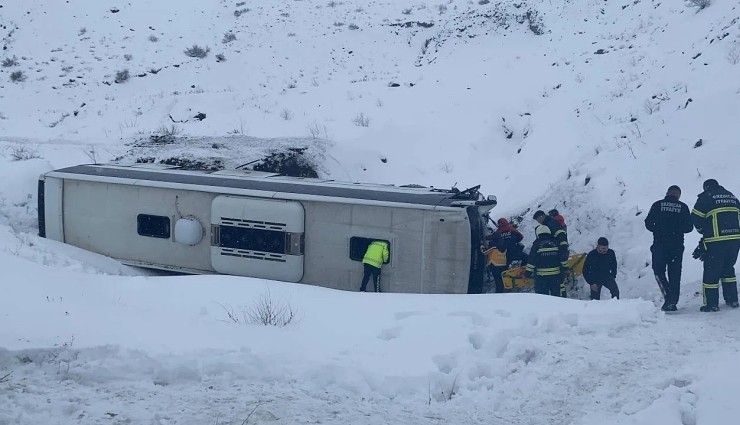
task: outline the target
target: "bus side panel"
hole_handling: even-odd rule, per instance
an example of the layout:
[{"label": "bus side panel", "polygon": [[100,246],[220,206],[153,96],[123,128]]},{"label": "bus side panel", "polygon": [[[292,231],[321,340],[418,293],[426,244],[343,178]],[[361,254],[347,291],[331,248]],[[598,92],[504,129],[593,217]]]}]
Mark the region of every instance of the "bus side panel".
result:
[{"label": "bus side panel", "polygon": [[[41,215],[43,210],[43,225],[40,216],[39,219],[40,233],[42,224],[46,238],[62,242],[65,242],[64,221],[63,208],[64,180],[56,178],[47,177],[43,181],[43,200],[39,196],[39,214]],[[39,191],[42,190],[40,181]]]},{"label": "bus side panel", "polygon": [[[64,202],[65,234],[67,243],[121,260],[142,264],[148,264],[205,271],[213,271],[210,260],[210,206],[215,194],[171,189],[85,181],[69,180],[65,181]],[[203,240],[192,246],[174,242],[174,231],[175,221],[182,216],[196,218],[204,228]],[[139,219],[139,215],[169,218],[169,237],[154,237],[140,234]]]},{"label": "bus side panel", "polygon": [[464,210],[458,211],[429,211],[425,218],[424,259],[424,293],[467,293],[470,268],[470,255],[471,237],[469,220]]},{"label": "bus side panel", "polygon": [[414,209],[330,203],[310,202],[303,202],[306,213],[306,240],[304,277],[301,282],[330,288],[357,291],[360,287],[363,271],[361,258],[354,260],[350,259],[350,246],[352,238],[382,239],[390,242],[391,259],[389,263],[382,266],[381,287],[383,292],[403,292],[418,293],[422,291],[421,280],[421,248],[423,211]]}]

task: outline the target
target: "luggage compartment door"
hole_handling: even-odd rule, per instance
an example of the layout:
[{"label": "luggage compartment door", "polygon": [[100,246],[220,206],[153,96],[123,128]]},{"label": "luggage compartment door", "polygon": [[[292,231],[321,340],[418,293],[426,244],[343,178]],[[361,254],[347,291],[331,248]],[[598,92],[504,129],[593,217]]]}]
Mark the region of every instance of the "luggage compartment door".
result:
[{"label": "luggage compartment door", "polygon": [[298,282],[302,279],[304,268],[304,209],[301,202],[230,196],[218,196],[212,201],[211,212],[211,260],[214,270],[220,273],[254,277],[291,282]]}]

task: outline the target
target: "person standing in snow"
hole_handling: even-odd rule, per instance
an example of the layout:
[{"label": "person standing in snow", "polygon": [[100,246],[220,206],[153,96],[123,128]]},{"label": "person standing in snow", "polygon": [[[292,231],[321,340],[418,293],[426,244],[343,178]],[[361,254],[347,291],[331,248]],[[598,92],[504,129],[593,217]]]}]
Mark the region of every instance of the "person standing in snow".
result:
[{"label": "person standing in snow", "polygon": [[566,225],[564,217],[561,215],[557,209],[550,209],[552,210],[548,211],[548,215],[551,217],[561,225],[563,229],[567,232],[567,225]]},{"label": "person standing in snow", "polygon": [[619,299],[619,289],[615,279],[617,274],[617,263],[615,253],[609,246],[608,240],[604,237],[599,237],[596,248],[588,253],[584,264],[583,273],[584,278],[590,286],[591,291],[590,300],[599,300],[602,287],[606,287],[611,292],[611,298],[615,298]]},{"label": "person standing in snow", "polygon": [[523,252],[524,247],[521,243],[523,239],[523,235],[514,227],[510,224],[506,218],[499,218],[497,221],[497,229],[494,233],[494,237],[498,236],[498,246],[500,250],[506,253],[507,259],[507,266],[510,266],[512,262],[518,260],[524,262],[526,256]]},{"label": "person standing in snow", "polygon": [[364,272],[360,290],[362,292],[366,292],[366,288],[370,278],[372,277],[374,285],[375,292],[379,292],[378,282],[380,277],[382,264],[389,262],[389,247],[387,241],[376,240],[370,243],[363,258],[363,262]]},{"label": "person standing in snow", "polygon": [[540,294],[564,297],[564,291],[562,290],[563,276],[563,267],[561,263],[558,244],[547,225],[538,225],[535,230],[537,238],[530,251],[528,258],[528,262],[525,268],[525,276],[529,278],[534,278],[534,288],[536,293]]},{"label": "person standing in snow", "polygon": [[657,282],[664,296],[664,305],[660,308],[664,311],[676,311],[680,293],[680,285],[684,248],[684,234],[689,233],[693,230],[689,207],[684,203],[680,201],[681,191],[678,186],[672,185],[668,189],[664,198],[653,203],[645,220],[645,226],[653,235],[654,241],[650,249],[652,254],[652,268]]},{"label": "person standing in snow", "polygon": [[[558,249],[558,254],[563,270],[567,270],[567,263],[569,256],[569,247],[566,230],[561,224],[552,217],[546,214],[542,210],[538,210],[533,216],[533,219],[537,221],[540,225],[546,226],[549,230],[555,242]],[[565,273],[562,273],[561,292],[561,297],[566,297],[565,278]],[[532,251],[530,251],[531,256]]]},{"label": "person standing in snow", "polygon": [[719,311],[719,282],[721,281],[724,300],[732,308],[740,307],[738,301],[737,280],[734,268],[740,249],[740,203],[734,195],[723,187],[715,179],[708,179],[703,184],[704,191],[699,195],[691,213],[691,217],[694,227],[702,234],[706,251],[703,257],[703,282],[702,289],[704,304],[699,310],[703,312],[712,312]]},{"label": "person standing in snow", "polygon": [[493,279],[496,293],[504,293],[504,286],[502,273],[507,270],[507,255],[506,251],[503,247],[502,239],[499,234],[494,233],[491,239],[488,247],[481,245],[481,250],[486,257],[486,272]]}]

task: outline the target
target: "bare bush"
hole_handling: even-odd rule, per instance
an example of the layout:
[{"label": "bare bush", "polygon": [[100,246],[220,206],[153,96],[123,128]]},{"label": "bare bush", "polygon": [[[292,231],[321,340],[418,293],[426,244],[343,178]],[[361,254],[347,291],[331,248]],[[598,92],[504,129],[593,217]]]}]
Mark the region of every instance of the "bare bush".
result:
[{"label": "bare bush", "polygon": [[319,138],[322,134],[323,132],[324,138],[328,138],[328,132],[326,126],[321,126],[315,121],[310,125],[308,127],[308,131],[311,138],[315,139]]},{"label": "bare bush", "polygon": [[11,57],[13,58],[7,58],[2,61],[2,67],[6,67],[5,68],[17,66],[19,63],[16,56]]},{"label": "bare bush", "polygon": [[120,84],[125,82],[129,80],[130,76],[129,70],[127,69],[123,69],[125,70],[117,71],[116,74],[114,81],[115,83]]},{"label": "bare bush", "polygon": [[291,120],[293,117],[293,112],[287,109],[282,109],[280,113],[280,117],[285,120]]},{"label": "bare bush", "polygon": [[150,35],[148,38],[149,41],[152,42],[158,42],[159,40],[159,38],[158,37],[154,35]]},{"label": "bare bush", "polygon": [[728,62],[734,65],[740,63],[740,45],[735,44],[728,52],[726,57],[727,57]]},{"label": "bare bush", "polygon": [[284,327],[289,325],[296,317],[296,313],[289,303],[272,299],[269,289],[255,300],[251,306],[247,307],[243,307],[237,312],[233,307],[229,306],[221,305],[230,321],[237,324],[250,324],[268,326]]},{"label": "bare bush", "polygon": [[171,144],[176,142],[178,137],[181,133],[181,130],[173,124],[169,127],[164,125],[160,127],[154,133],[149,136],[150,142],[156,144]]},{"label": "bare bush", "polygon": [[651,99],[646,99],[644,103],[643,104],[643,108],[648,115],[652,115],[654,113],[659,111],[660,109],[660,104],[657,102],[655,102]]},{"label": "bare bush", "polygon": [[327,7],[333,7],[331,8],[338,6],[336,5],[340,4],[334,1],[331,1],[327,3]]},{"label": "bare bush", "polygon": [[131,61],[133,59],[133,55],[131,54],[124,54],[124,59],[127,61]]},{"label": "bare bush", "polygon": [[40,158],[39,154],[36,150],[25,145],[15,145],[11,150],[11,157],[13,161],[24,161],[33,159]]},{"label": "bare bush", "polygon": [[406,15],[410,15],[412,13],[412,9],[411,8],[407,8],[402,10],[402,14]]},{"label": "bare bush", "polygon": [[225,32],[223,39],[222,38],[222,43],[226,44],[236,40],[237,39],[236,35],[232,32],[227,32],[226,34]]},{"label": "bare bush", "polygon": [[196,44],[191,47],[186,49],[184,52],[187,56],[201,59],[206,57],[210,51],[210,48],[206,47],[206,48],[201,47]]},{"label": "bare bush", "polygon": [[370,119],[370,118],[363,113],[359,113],[352,121],[356,126],[365,127],[369,127]]},{"label": "bare bush", "polygon": [[10,80],[15,83],[25,81],[27,77],[23,71],[14,71],[14,72],[10,74]]},{"label": "bare bush", "polygon": [[222,53],[218,53],[220,54],[216,54],[215,57],[218,63],[219,62],[225,62],[226,60],[226,58],[224,54]]},{"label": "bare bush", "polygon": [[348,25],[348,29],[352,30],[356,30],[359,29],[359,26],[353,23],[352,23]]},{"label": "bare bush", "polygon": [[711,0],[689,0],[689,5],[697,8],[697,11],[700,11],[706,8],[711,4]]},{"label": "bare bush", "polygon": [[1,377],[0,378],[0,383],[2,383],[8,381],[9,381],[10,378],[13,372],[12,371],[8,373]]},{"label": "bare bush", "polygon": [[243,8],[234,11],[234,15],[235,17],[239,17],[244,14],[250,11],[250,9],[248,8]]},{"label": "bare bush", "polygon": [[480,5],[485,5],[490,3],[490,0],[479,0],[478,3]]}]

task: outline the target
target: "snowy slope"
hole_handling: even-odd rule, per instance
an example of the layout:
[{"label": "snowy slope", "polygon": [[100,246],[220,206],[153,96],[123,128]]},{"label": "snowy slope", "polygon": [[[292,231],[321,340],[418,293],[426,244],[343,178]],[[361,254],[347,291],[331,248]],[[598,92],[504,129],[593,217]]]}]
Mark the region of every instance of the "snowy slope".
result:
[{"label": "snowy slope", "polygon": [[[253,408],[259,406],[247,423],[408,423],[730,424],[738,412],[732,396],[737,390],[738,315],[729,310],[711,318],[698,316],[701,265],[688,256],[699,237],[687,236],[681,315],[665,317],[649,302],[660,298],[648,264],[650,237],[641,224],[648,207],[673,183],[684,188],[683,200],[692,205],[704,178],[715,178],[736,194],[740,98],[740,6],[733,0],[715,0],[703,11],[682,2],[596,0],[473,2],[246,1],[136,0],[122,5],[89,0],[1,2],[2,57],[10,66],[0,68],[0,267],[10,272],[0,280],[0,377],[13,372],[0,386],[0,423],[242,423]],[[557,207],[567,218],[574,250],[589,250],[598,236],[608,236],[620,262],[620,284],[625,301],[594,303],[529,296],[465,297],[364,296],[248,279],[217,277],[155,277],[98,256],[36,237],[36,178],[42,172],[76,163],[182,155],[221,159],[229,166],[244,164],[284,146],[305,147],[323,175],[344,180],[468,187],[477,183],[500,199],[495,215],[524,218],[521,228],[531,243],[533,210]],[[266,290],[297,308],[300,320],[283,330],[230,323],[222,304],[239,310],[264,294]],[[174,129],[180,143],[142,147],[141,141]],[[194,43],[211,50],[202,60],[183,54]],[[126,69],[130,79],[116,84],[117,74]]]}]

